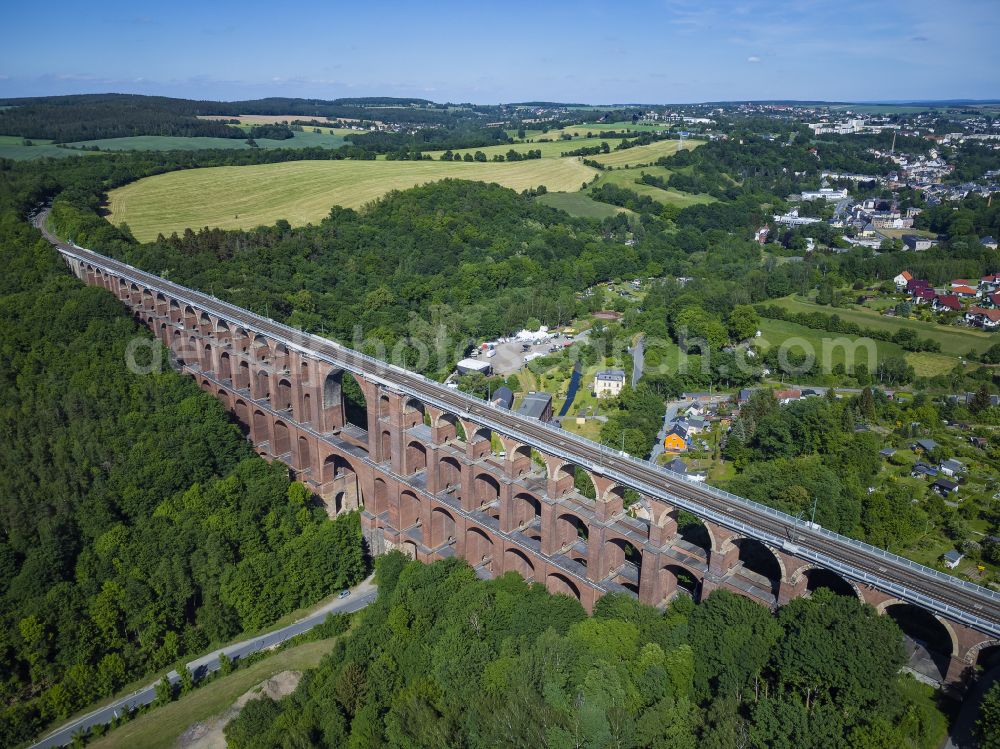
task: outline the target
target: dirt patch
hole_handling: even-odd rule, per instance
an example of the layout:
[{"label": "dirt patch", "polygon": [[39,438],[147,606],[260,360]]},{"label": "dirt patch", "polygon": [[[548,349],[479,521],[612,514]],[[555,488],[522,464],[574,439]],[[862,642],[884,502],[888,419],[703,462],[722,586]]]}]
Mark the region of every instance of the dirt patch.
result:
[{"label": "dirt patch", "polygon": [[178,739],[176,746],[180,749],[225,749],[226,744],[223,728],[237,716],[245,705],[251,700],[258,699],[264,696],[277,700],[293,692],[301,679],[302,673],[298,671],[283,671],[255,686],[239,697],[230,708],[220,715],[194,724],[184,731]]}]

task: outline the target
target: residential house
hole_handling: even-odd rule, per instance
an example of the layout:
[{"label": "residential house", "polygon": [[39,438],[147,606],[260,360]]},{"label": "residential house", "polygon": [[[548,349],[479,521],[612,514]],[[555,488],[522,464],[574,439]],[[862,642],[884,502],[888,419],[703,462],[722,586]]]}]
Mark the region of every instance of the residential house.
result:
[{"label": "residential house", "polygon": [[947,459],[941,463],[939,467],[941,472],[946,476],[953,477],[965,471],[965,466],[959,461],[955,459]]},{"label": "residential house", "polygon": [[896,449],[891,447],[881,449],[879,454],[884,458],[888,459],[894,456],[896,452]]},{"label": "residential house", "polygon": [[914,478],[937,477],[937,469],[923,462],[918,462],[912,467],[910,475]]},{"label": "residential house", "polygon": [[510,388],[505,386],[501,386],[493,393],[491,403],[500,407],[508,409],[512,407],[514,399],[514,395]]},{"label": "residential house", "polygon": [[942,294],[936,296],[932,305],[933,309],[938,312],[955,311],[961,311],[962,307],[959,297],[953,294]]},{"label": "residential house", "polygon": [[916,304],[933,303],[937,295],[933,288],[927,287],[920,287],[914,289],[911,293],[911,300]]},{"label": "residential house", "polygon": [[981,245],[989,249],[996,250],[998,246],[997,240],[990,236],[985,236],[980,239]]},{"label": "residential house", "polygon": [[542,392],[533,392],[527,394],[523,399],[517,411],[518,414],[546,422],[550,421],[553,415],[552,398],[550,394]]},{"label": "residential house", "polygon": [[774,397],[780,404],[784,405],[801,398],[802,394],[800,390],[796,389],[788,389],[784,390],[778,390],[774,392]]},{"label": "residential house", "polygon": [[678,453],[687,450],[689,442],[689,438],[686,430],[679,426],[675,425],[668,431],[664,439],[664,451],[672,453]]},{"label": "residential house", "polygon": [[738,403],[742,405],[748,402],[752,396],[756,389],[744,388],[739,391],[738,398]]},{"label": "residential house", "polygon": [[942,554],[942,559],[946,567],[950,569],[955,569],[964,558],[964,554],[956,550],[951,550]]},{"label": "residential house", "polygon": [[986,330],[994,330],[1000,327],[1000,309],[988,309],[978,306],[973,306],[966,312],[965,317],[966,322],[980,327]]},{"label": "residential house", "polygon": [[913,447],[914,452],[931,452],[937,449],[938,445],[933,439],[918,439],[914,444]]},{"label": "residential house", "polygon": [[970,437],[970,443],[977,448],[985,450],[988,446],[989,442],[987,438],[979,436]]},{"label": "residential house", "polygon": [[901,239],[905,248],[912,251],[924,251],[929,249],[936,244],[936,240],[912,234],[904,234]]},{"label": "residential house", "polygon": [[665,467],[669,470],[681,474],[686,474],[688,469],[684,461],[679,458],[675,458],[667,463]]},{"label": "residential house", "polygon": [[981,277],[979,285],[980,290],[986,293],[996,291],[1000,288],[1000,275],[995,274],[992,274]]},{"label": "residential house", "polygon": [[933,490],[943,497],[945,497],[958,492],[959,487],[958,483],[944,478],[938,478],[931,486],[932,490]]},{"label": "residential house", "polygon": [[978,297],[980,293],[977,289],[967,285],[957,285],[953,283],[951,290],[951,293],[961,298],[973,298]]},{"label": "residential house", "polygon": [[594,382],[594,392],[597,398],[614,397],[620,394],[624,386],[626,377],[624,369],[611,369],[597,372]]},{"label": "residential house", "polygon": [[903,271],[894,278],[894,283],[898,289],[905,289],[907,285],[913,278],[912,274],[908,271]]}]

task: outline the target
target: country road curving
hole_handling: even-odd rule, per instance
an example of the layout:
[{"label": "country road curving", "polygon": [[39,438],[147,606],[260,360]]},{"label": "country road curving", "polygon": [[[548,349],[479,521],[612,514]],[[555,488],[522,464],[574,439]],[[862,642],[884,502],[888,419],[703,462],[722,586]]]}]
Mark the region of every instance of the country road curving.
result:
[{"label": "country road curving", "polygon": [[[349,597],[328,602],[307,617],[279,629],[228,645],[187,663],[188,669],[199,679],[220,669],[219,656],[224,653],[231,659],[237,659],[276,646],[321,624],[330,613],[349,613],[360,610],[374,601],[377,596],[377,588],[370,577],[353,589]],[[96,725],[107,724],[126,711],[133,711],[137,706],[147,705],[155,700],[157,681],[61,726],[37,742],[31,745],[30,749],[44,749],[65,746],[71,743],[75,734]],[[172,683],[179,682],[179,674],[174,670],[166,674]],[[202,688],[212,689],[211,683]]]}]

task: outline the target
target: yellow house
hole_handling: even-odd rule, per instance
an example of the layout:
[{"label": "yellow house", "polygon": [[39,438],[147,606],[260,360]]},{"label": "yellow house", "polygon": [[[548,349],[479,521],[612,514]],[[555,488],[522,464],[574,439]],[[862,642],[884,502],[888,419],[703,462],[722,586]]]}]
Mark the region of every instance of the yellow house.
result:
[{"label": "yellow house", "polygon": [[664,439],[664,449],[668,452],[678,453],[686,450],[688,446],[684,430],[678,427],[673,427],[668,433]]}]

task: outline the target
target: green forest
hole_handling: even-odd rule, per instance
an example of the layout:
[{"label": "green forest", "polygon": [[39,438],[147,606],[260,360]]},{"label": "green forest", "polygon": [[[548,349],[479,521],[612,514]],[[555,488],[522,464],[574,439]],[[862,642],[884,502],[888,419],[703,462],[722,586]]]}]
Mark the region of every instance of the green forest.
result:
[{"label": "green forest", "polygon": [[249,630],[259,629],[282,615],[361,579],[366,569],[357,514],[329,521],[324,510],[313,505],[306,487],[289,481],[286,467],[258,459],[223,407],[188,379],[166,367],[163,349],[151,344],[163,367],[159,374],[131,374],[125,363],[129,341],[150,339],[109,292],[80,285],[36,231],[6,210],[0,220],[0,351],[0,494],[5,499],[0,508],[0,694],[0,745],[13,746],[33,736],[47,725],[133,681]]},{"label": "green forest", "polygon": [[698,605],[681,596],[664,612],[615,594],[602,597],[590,618],[575,599],[551,594],[511,573],[490,582],[478,581],[472,568],[455,559],[422,566],[395,554],[377,560],[378,599],[317,669],[306,674],[295,693],[277,703],[267,698],[250,702],[225,731],[232,749],[283,747],[456,747],[723,749],[748,746],[763,749],[871,749],[937,746],[945,731],[944,717],[934,705],[930,689],[897,672],[905,657],[896,623],[851,598],[824,590],[772,612],[745,598],[719,590]]}]

